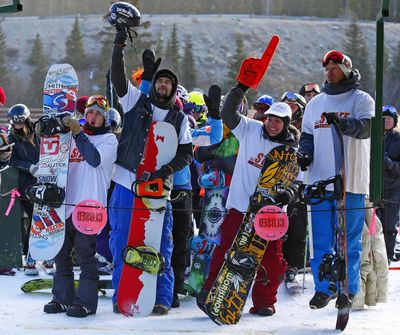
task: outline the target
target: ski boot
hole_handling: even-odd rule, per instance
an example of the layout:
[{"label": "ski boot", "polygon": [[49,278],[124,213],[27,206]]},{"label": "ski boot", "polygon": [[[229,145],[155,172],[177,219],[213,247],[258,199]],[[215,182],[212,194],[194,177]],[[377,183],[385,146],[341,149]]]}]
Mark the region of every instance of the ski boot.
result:
[{"label": "ski boot", "polygon": [[165,262],[164,257],[153,248],[148,246],[140,246],[134,247],[128,246],[123,249],[122,254],[122,259],[126,264],[131,266],[142,270],[151,274],[155,275],[163,273],[165,269]]},{"label": "ski boot", "polygon": [[196,236],[192,236],[189,241],[189,244],[192,251],[197,254],[206,254],[211,256],[214,250],[217,245],[216,243],[200,235]]}]

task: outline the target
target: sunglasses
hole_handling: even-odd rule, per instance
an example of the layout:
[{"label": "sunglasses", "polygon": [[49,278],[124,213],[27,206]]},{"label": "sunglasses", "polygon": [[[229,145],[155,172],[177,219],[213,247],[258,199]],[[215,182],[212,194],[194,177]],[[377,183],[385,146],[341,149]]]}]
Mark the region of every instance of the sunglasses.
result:
[{"label": "sunglasses", "polygon": [[109,108],[108,100],[104,97],[100,95],[95,95],[89,97],[86,103],[86,108],[91,107],[95,105],[99,106],[100,108],[108,110]]},{"label": "sunglasses", "polygon": [[329,61],[333,61],[335,63],[339,64],[343,64],[347,62],[349,62],[349,58],[339,51],[335,50],[331,50],[324,56],[322,64],[324,68],[329,62]]},{"label": "sunglasses", "polygon": [[319,85],[314,83],[309,83],[311,84],[305,84],[304,87],[304,92],[306,93],[314,91],[317,93],[320,93],[320,89]]}]

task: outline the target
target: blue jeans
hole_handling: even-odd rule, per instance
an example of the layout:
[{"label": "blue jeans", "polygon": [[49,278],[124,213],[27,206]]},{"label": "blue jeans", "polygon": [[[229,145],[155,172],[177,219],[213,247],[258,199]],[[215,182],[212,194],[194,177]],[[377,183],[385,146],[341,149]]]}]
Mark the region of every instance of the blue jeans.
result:
[{"label": "blue jeans", "polygon": [[[324,279],[321,283],[318,278],[318,269],[324,254],[331,254],[334,249],[335,237],[336,239],[334,228],[336,223],[335,206],[335,201],[325,201],[320,204],[311,206],[314,258],[310,260],[315,286],[315,291],[324,293],[328,295],[332,295],[332,291],[328,289],[330,283]],[[364,195],[360,194],[355,194],[346,192],[346,209],[345,213],[348,266],[348,279],[349,293],[355,295],[357,294],[360,288],[360,272],[362,249],[362,231],[365,218],[364,207]]]}]

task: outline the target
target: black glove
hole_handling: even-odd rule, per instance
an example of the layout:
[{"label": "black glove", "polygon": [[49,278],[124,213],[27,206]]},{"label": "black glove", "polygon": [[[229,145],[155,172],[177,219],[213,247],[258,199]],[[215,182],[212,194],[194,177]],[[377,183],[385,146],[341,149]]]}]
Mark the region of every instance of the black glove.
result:
[{"label": "black glove", "polygon": [[127,32],[127,28],[123,26],[117,25],[116,26],[116,31],[113,43],[116,45],[114,46],[125,47],[126,45],[126,41],[128,36]]},{"label": "black glove", "polygon": [[393,169],[394,165],[393,161],[391,160],[387,154],[386,152],[384,155],[384,168],[389,171]]},{"label": "black glove", "polygon": [[170,166],[166,165],[163,165],[160,169],[155,171],[151,173],[148,179],[148,181],[160,178],[164,181],[173,174],[173,172]]},{"label": "black glove", "polygon": [[280,188],[282,187],[277,187],[275,191],[278,193],[276,194],[275,199],[276,203],[282,206],[287,205],[296,201],[297,197],[297,190],[293,187],[286,187]]},{"label": "black glove", "polygon": [[221,119],[220,116],[221,91],[221,88],[217,85],[211,85],[208,91],[208,95],[204,94],[203,95],[205,103],[208,109],[208,115],[212,118],[217,120]]},{"label": "black glove", "polygon": [[339,120],[340,120],[338,116],[334,113],[332,112],[330,113],[323,113],[323,114],[325,117],[328,124],[332,124],[334,122],[338,124],[339,124]]},{"label": "black glove", "polygon": [[156,73],[159,66],[161,62],[161,57],[156,60],[155,59],[155,53],[153,49],[145,49],[143,52],[142,56],[142,60],[144,69],[144,71],[142,75],[142,79],[145,80],[152,81],[154,74]]},{"label": "black glove", "polygon": [[311,164],[312,160],[311,156],[308,153],[304,152],[297,152],[296,154],[297,158],[297,162],[300,167],[302,171],[306,171],[308,166]]}]

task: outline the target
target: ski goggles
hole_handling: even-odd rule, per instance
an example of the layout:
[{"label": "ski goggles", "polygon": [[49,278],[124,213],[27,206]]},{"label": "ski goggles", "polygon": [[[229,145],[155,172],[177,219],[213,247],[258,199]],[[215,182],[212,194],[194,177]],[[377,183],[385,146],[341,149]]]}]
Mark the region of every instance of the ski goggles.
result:
[{"label": "ski goggles", "polygon": [[26,118],[25,116],[10,116],[9,115],[8,120],[11,125],[19,124],[23,124],[25,122]]},{"label": "ski goggles", "polygon": [[382,111],[383,113],[388,112],[392,114],[393,114],[397,113],[396,109],[393,106],[389,105],[385,105],[384,107],[383,105]]},{"label": "ski goggles", "polygon": [[320,93],[320,89],[319,85],[314,83],[309,83],[311,84],[305,84],[304,87],[304,92],[307,93],[314,91],[317,93]]},{"label": "ski goggles", "polygon": [[349,57],[348,57],[341,52],[337,50],[332,50],[325,54],[325,55],[322,62],[323,67],[324,67],[330,62],[328,61],[333,61],[334,63],[341,64],[345,64],[345,63],[350,61]]},{"label": "ski goggles", "polygon": [[298,98],[294,92],[290,92],[288,91],[284,93],[281,98],[281,101],[285,101],[295,103],[297,103]]},{"label": "ski goggles", "polygon": [[203,105],[198,105],[194,103],[190,102],[184,105],[184,112],[187,113],[196,113],[200,114],[205,112],[205,106]]},{"label": "ski goggles", "polygon": [[95,95],[89,97],[86,103],[86,109],[94,106],[95,105],[105,110],[108,110],[109,108],[108,100],[104,97],[100,95]]},{"label": "ski goggles", "polygon": [[267,111],[270,107],[270,105],[264,103],[258,102],[254,103],[254,109],[258,111],[263,112]]}]

